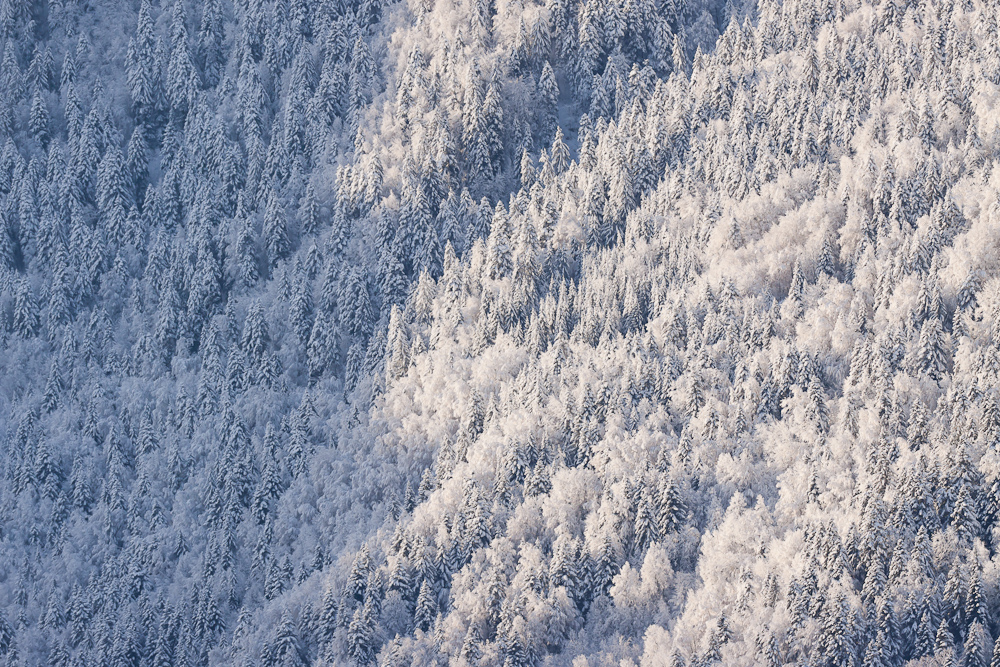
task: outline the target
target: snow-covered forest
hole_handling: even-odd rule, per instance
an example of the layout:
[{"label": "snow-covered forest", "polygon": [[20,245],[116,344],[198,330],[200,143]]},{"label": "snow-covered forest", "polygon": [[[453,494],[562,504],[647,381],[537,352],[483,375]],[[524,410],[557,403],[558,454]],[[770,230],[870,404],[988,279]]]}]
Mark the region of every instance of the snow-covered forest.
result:
[{"label": "snow-covered forest", "polygon": [[0,664],[15,666],[709,667],[713,665],[843,667],[1000,667],[1000,2],[977,0],[0,0]]}]

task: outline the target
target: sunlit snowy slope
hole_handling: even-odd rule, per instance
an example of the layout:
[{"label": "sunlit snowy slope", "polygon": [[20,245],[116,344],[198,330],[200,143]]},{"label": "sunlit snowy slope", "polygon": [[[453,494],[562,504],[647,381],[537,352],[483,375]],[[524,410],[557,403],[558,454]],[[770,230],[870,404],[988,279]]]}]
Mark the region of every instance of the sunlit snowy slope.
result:
[{"label": "sunlit snowy slope", "polygon": [[0,661],[7,665],[146,667],[348,665],[402,667],[1000,666],[1000,276],[1000,6],[992,0],[204,0],[0,0]]}]

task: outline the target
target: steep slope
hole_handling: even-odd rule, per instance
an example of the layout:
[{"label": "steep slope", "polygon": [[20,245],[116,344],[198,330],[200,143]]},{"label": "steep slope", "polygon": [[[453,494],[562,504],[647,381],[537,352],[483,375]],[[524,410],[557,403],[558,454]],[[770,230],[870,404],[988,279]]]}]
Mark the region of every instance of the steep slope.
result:
[{"label": "steep slope", "polygon": [[[998,413],[997,152],[997,15],[994,6],[972,3],[889,4],[763,4],[756,26],[730,25],[715,52],[665,80],[620,82],[612,107],[592,98],[593,126],[570,163],[556,145],[507,204],[494,209],[487,238],[445,265],[440,281],[422,281],[388,329],[384,387],[371,412],[377,456],[411,472],[399,481],[400,517],[328,582],[319,617],[341,619],[325,650],[329,662],[372,657],[379,646],[384,664],[903,664],[989,664],[998,627],[996,541]],[[434,460],[417,487],[417,470]]]},{"label": "steep slope", "polygon": [[997,279],[1000,212],[1000,11],[985,0],[725,2],[337,2],[302,0],[0,3],[0,220],[0,432],[0,653],[9,665],[353,664],[430,665],[990,664],[1000,615],[996,522],[1000,500],[1000,283]]}]

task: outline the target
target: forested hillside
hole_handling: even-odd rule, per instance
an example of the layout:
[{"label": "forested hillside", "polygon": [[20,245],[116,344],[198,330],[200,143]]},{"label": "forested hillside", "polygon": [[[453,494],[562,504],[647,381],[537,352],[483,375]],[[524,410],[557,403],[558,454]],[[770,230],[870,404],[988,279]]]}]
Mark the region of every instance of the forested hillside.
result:
[{"label": "forested hillside", "polygon": [[1000,292],[1000,4],[987,0],[239,0],[0,0],[0,658],[7,665],[144,667],[348,665],[398,667],[1000,666]]}]

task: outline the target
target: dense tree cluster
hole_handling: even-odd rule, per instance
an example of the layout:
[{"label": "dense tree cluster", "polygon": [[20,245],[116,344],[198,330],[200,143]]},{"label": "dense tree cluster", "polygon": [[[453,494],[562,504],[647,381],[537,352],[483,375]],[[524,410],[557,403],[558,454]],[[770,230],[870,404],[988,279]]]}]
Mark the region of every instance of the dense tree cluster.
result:
[{"label": "dense tree cluster", "polygon": [[1000,169],[1000,9],[988,0],[524,1],[145,0],[135,3],[0,0],[0,657],[7,665],[498,665],[805,665],[1000,664],[1000,531]]}]

